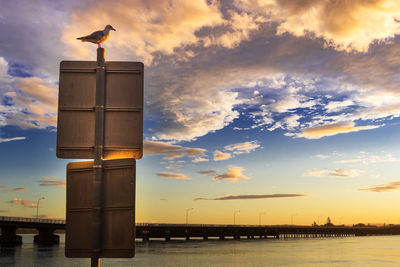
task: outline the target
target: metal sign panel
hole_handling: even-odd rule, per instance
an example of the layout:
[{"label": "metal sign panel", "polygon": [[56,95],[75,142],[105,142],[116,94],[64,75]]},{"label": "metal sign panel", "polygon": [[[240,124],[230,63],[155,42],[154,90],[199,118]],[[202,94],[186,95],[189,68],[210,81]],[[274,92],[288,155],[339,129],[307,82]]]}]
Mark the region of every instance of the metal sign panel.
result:
[{"label": "metal sign panel", "polygon": [[[143,75],[144,67],[142,62],[112,62],[106,62],[105,110],[104,159],[129,158],[141,159],[143,146]],[[96,74],[96,61],[62,61],[60,65],[59,96],[57,143],[57,158],[68,158],[85,159],[94,158],[95,132]]]},{"label": "metal sign panel", "polygon": [[[135,159],[118,159],[116,160],[107,160],[103,161],[103,171],[104,175],[102,195],[103,202],[102,213],[102,241],[101,258],[124,258],[133,257],[135,253]],[[67,164],[67,204],[65,253],[67,257],[91,257],[93,252],[92,245],[92,217],[94,213],[93,202],[93,193],[94,169],[93,160],[88,162],[75,162]]]}]

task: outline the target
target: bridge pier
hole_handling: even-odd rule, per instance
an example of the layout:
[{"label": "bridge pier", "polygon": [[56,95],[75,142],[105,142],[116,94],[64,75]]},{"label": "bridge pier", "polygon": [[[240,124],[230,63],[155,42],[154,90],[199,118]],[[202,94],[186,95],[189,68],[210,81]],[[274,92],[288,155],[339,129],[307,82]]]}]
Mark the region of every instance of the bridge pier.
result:
[{"label": "bridge pier", "polygon": [[34,242],[40,244],[58,244],[59,242],[59,236],[54,234],[55,229],[43,228],[38,228],[39,234],[34,236]]},{"label": "bridge pier", "polygon": [[0,237],[0,244],[15,245],[21,245],[22,243],[22,236],[16,235],[16,233],[17,227],[13,226],[3,226],[2,229],[2,234]]}]

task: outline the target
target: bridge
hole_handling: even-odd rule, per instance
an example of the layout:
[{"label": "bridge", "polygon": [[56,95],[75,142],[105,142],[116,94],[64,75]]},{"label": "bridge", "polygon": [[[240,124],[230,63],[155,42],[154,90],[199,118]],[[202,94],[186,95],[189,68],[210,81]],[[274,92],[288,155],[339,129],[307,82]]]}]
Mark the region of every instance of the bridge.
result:
[{"label": "bridge", "polygon": [[[200,224],[165,224],[143,223],[136,223],[136,238],[142,239],[145,242],[151,239],[161,239],[169,242],[173,238],[183,238],[187,240],[198,238],[206,240],[210,238],[223,239],[259,238],[263,239],[268,238],[305,238],[328,237],[362,236],[375,235],[400,235],[400,225],[378,226],[313,226],[279,225],[275,226],[267,225],[222,225]],[[34,238],[34,243],[47,244],[55,244],[59,243],[59,236],[54,234],[54,230],[61,230],[65,229],[65,220],[40,219],[30,218],[0,216],[0,227],[2,231],[0,238],[0,244],[22,244],[22,237],[16,234],[18,228],[38,229],[38,233]]]},{"label": "bridge", "polygon": [[54,231],[58,229],[65,229],[65,220],[45,219],[30,218],[18,217],[14,217],[0,216],[0,226],[2,234],[0,237],[0,244],[22,244],[22,237],[16,234],[17,229],[21,228],[28,229],[37,229],[39,234],[34,236],[34,243],[51,244],[55,244],[59,243],[59,236],[54,234]]}]

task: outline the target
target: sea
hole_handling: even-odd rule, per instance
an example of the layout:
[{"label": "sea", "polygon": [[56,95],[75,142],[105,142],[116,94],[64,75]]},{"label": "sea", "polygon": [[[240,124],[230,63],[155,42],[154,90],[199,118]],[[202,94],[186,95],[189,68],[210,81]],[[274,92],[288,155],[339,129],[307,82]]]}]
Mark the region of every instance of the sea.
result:
[{"label": "sea", "polygon": [[[127,259],[101,259],[101,267],[110,266],[116,267],[120,266],[181,267],[179,266],[195,267],[230,266],[228,267],[243,266],[364,266],[400,266],[400,236],[364,236],[360,237],[279,239],[206,240],[172,240],[168,242],[160,240],[143,243],[139,240],[136,244],[136,257]],[[23,245],[15,247],[0,246],[0,266],[19,266],[24,267],[35,266],[39,267],[90,266],[90,259],[66,258],[64,254],[64,235],[60,236],[61,241],[59,245],[48,246],[36,245],[33,241],[33,235],[23,235]]]}]

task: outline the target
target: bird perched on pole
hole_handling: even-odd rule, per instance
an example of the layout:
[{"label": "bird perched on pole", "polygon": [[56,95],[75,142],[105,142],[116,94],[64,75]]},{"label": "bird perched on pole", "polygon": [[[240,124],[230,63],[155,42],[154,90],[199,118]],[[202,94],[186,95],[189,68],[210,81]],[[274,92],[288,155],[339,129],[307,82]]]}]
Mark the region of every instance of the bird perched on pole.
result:
[{"label": "bird perched on pole", "polygon": [[98,44],[99,49],[101,47],[100,44],[104,42],[109,38],[110,34],[110,30],[112,30],[117,31],[110,25],[106,25],[105,29],[104,30],[96,31],[89,35],[77,38],[77,39],[82,41],[83,42],[91,42],[97,44]]}]

